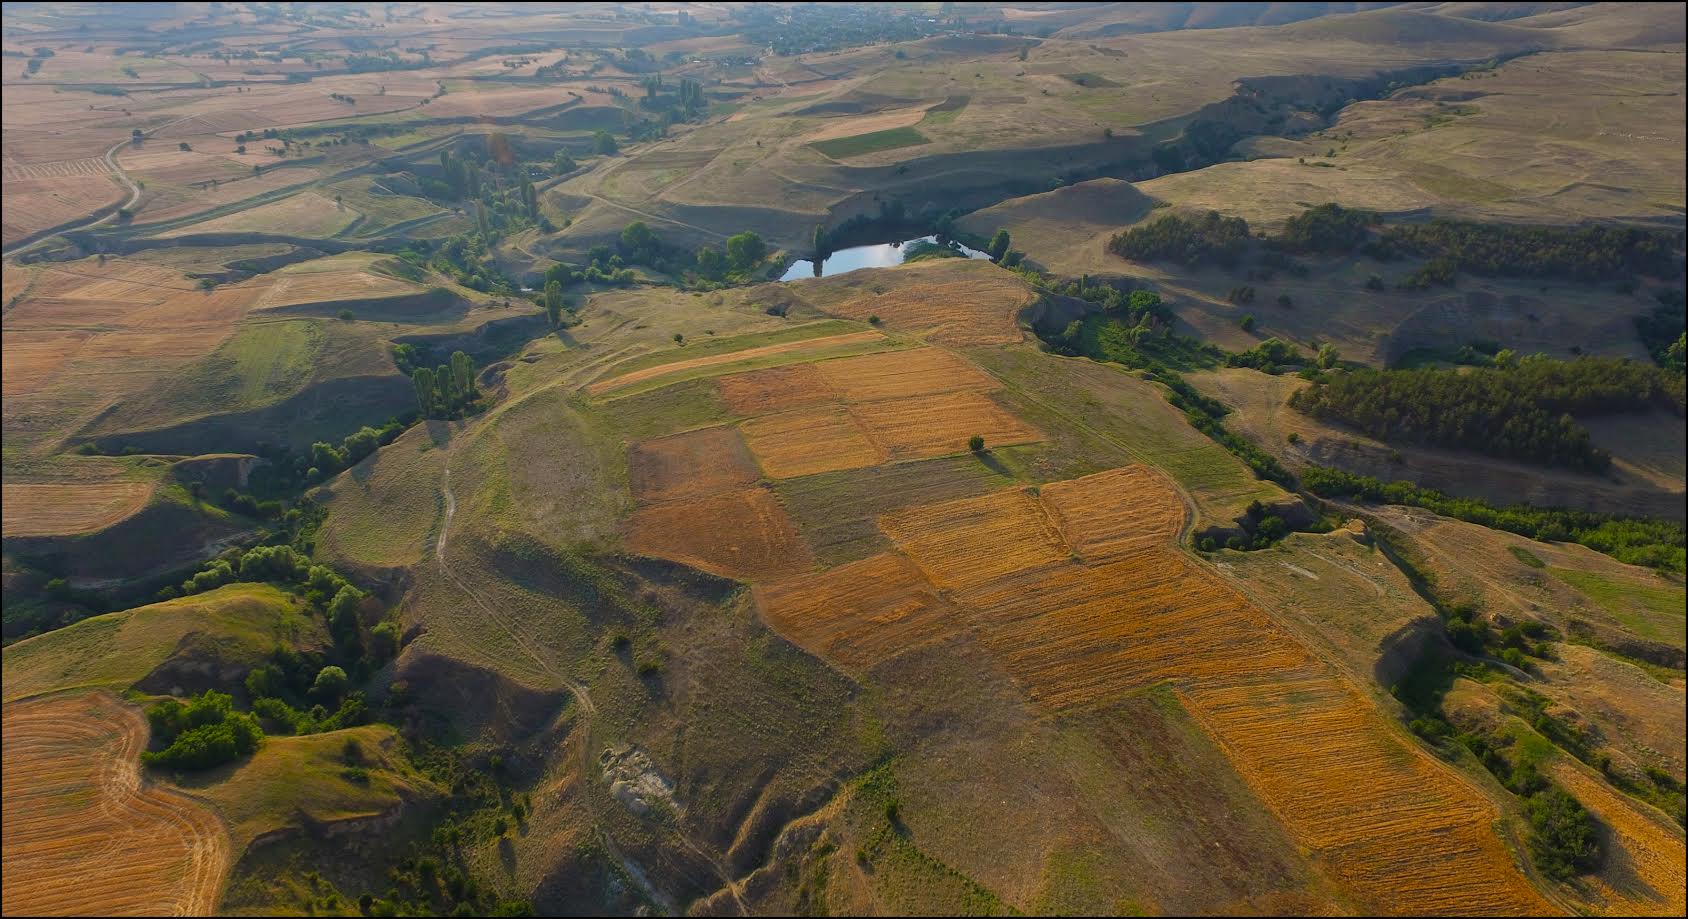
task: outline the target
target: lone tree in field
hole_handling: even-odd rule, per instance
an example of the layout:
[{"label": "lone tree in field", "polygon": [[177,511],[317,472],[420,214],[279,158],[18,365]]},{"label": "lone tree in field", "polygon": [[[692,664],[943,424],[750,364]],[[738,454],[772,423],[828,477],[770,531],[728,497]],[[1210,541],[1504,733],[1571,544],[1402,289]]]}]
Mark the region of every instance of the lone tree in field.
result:
[{"label": "lone tree in field", "polygon": [[1010,246],[1010,237],[1006,229],[999,229],[989,242],[987,250],[993,260],[1000,262],[1007,253]]},{"label": "lone tree in field", "polygon": [[815,259],[824,259],[828,252],[828,244],[827,235],[824,226],[818,224],[815,228],[813,236],[813,251]]},{"label": "lone tree in field", "polygon": [[974,435],[969,439],[968,446],[971,451],[977,453],[983,451],[985,442],[981,435]]},{"label": "lone tree in field", "polygon": [[608,132],[601,129],[594,133],[593,143],[595,152],[600,155],[609,156],[615,155],[619,148],[615,138]]}]

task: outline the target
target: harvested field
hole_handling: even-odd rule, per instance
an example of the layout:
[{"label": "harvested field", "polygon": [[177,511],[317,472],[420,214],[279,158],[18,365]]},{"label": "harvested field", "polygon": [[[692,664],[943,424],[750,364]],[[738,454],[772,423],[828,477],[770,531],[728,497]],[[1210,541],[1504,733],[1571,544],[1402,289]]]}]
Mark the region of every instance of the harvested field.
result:
[{"label": "harvested field", "polygon": [[979,497],[962,499],[890,513],[881,518],[881,527],[938,588],[962,591],[985,588],[1023,572],[1070,562],[1071,553],[1034,499],[1021,489],[1008,489]]},{"label": "harvested field", "polygon": [[1179,495],[1154,471],[1140,464],[1041,487],[1039,497],[1066,542],[1088,563],[1101,563],[1139,554],[1175,542],[1187,515]]},{"label": "harvested field", "polygon": [[967,451],[970,437],[980,435],[988,448],[1043,440],[1042,434],[1019,421],[986,396],[964,391],[854,405],[850,410],[869,438],[883,454],[892,459],[926,458]]},{"label": "harvested field", "polygon": [[153,489],[153,483],[145,481],[112,481],[86,484],[7,483],[0,487],[4,506],[4,536],[9,537],[71,535],[99,530],[127,518],[144,506]]},{"label": "harvested field", "polygon": [[6,244],[77,219],[102,207],[122,201],[126,196],[124,189],[113,179],[101,175],[7,179],[4,184],[4,196],[6,203],[0,223],[0,240]]},{"label": "harvested field", "polygon": [[808,570],[814,564],[811,554],[776,497],[764,488],[751,489],[655,505],[638,510],[629,518],[628,548],[635,552],[682,562],[722,576],[757,581],[782,577]]},{"label": "harvested field", "polygon": [[637,500],[648,502],[741,489],[756,482],[761,476],[738,431],[731,427],[721,426],[636,443],[631,447],[629,466],[632,491]]},{"label": "harvested field", "polygon": [[81,331],[65,332],[43,332],[13,331],[8,328],[4,336],[4,360],[0,362],[0,393],[7,397],[30,393],[51,381],[63,363],[75,355],[93,333]]},{"label": "harvested field", "polygon": [[1018,312],[1035,300],[1031,289],[1016,276],[989,263],[968,259],[945,259],[877,269],[864,269],[828,278],[790,282],[793,290],[819,310],[860,321],[877,315],[887,329],[918,334],[933,341],[953,345],[1005,344],[1022,341],[1023,334],[1017,323]]},{"label": "harvested field", "polygon": [[212,915],[230,864],[229,841],[215,815],[185,798],[142,783],[138,758],[147,741],[147,725],[137,710],[102,692],[8,704],[3,713],[4,806],[3,895],[7,915]]},{"label": "harvested field", "polygon": [[784,636],[815,655],[854,668],[866,668],[965,627],[959,611],[936,595],[936,591],[906,558],[897,553],[882,553],[820,573],[804,575],[756,588],[756,599],[766,621]]},{"label": "harvested field", "polygon": [[424,289],[414,283],[372,272],[357,270],[331,270],[277,274],[257,302],[256,308],[273,308],[306,304],[380,299],[422,293]]},{"label": "harvested field", "polygon": [[312,192],[303,192],[273,203],[245,210],[156,234],[161,239],[193,234],[242,233],[268,233],[302,237],[333,236],[360,218],[359,212]]},{"label": "harvested field", "polygon": [[881,455],[852,415],[837,407],[824,406],[818,408],[797,410],[748,420],[740,425],[746,442],[767,475],[773,478],[786,478],[875,465],[881,461]]},{"label": "harvested field", "polygon": [[958,592],[958,599],[974,610],[981,638],[1002,656],[1010,671],[1037,701],[1056,709],[1087,707],[1161,680],[1255,680],[1311,665],[1311,658],[1233,590],[1208,577],[1180,553],[1164,545],[1142,555],[1099,567],[1064,565]]},{"label": "harvested field", "polygon": [[815,554],[827,565],[862,559],[891,545],[875,524],[880,515],[898,509],[981,495],[1007,486],[1013,481],[1007,474],[986,464],[974,454],[868,467],[778,481],[775,486]]},{"label": "harvested field", "polygon": [[730,352],[716,354],[647,367],[605,380],[594,382],[586,388],[591,395],[598,395],[635,384],[696,369],[730,364],[778,355],[799,354],[829,349],[834,347],[865,344],[877,341],[888,341],[877,332],[866,331],[826,337],[807,339]]},{"label": "harvested field", "polygon": [[907,351],[875,354],[825,361],[813,365],[820,378],[838,397],[850,402],[865,402],[967,390],[988,391],[997,388],[999,383],[972,364],[946,351],[935,348],[918,348]]},{"label": "harvested field", "polygon": [[719,377],[715,382],[725,403],[736,414],[753,415],[790,410],[832,400],[833,396],[819,370],[820,364],[803,363]]},{"label": "harvested field", "polygon": [[1481,915],[1544,914],[1553,910],[1531,887],[1492,828],[1496,810],[1452,772],[1437,765],[1392,734],[1368,702],[1343,682],[1323,675],[1298,678],[1286,673],[1281,680],[1251,684],[1197,683],[1183,693],[1192,710],[1226,750],[1234,765],[1297,839],[1323,862],[1326,872],[1353,892],[1364,906],[1392,913]]},{"label": "harvested field", "polygon": [[1667,825],[1663,817],[1640,814],[1638,804],[1620,794],[1603,781],[1591,777],[1575,764],[1562,760],[1551,766],[1551,775],[1594,815],[1604,829],[1605,864],[1589,882],[1602,914],[1622,916],[1681,916],[1688,908],[1688,871],[1685,867],[1685,842],[1681,830]]}]

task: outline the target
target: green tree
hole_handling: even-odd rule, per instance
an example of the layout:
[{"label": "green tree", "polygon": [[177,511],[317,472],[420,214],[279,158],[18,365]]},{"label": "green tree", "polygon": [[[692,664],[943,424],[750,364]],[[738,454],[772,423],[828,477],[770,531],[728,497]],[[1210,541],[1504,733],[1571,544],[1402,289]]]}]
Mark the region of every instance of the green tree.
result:
[{"label": "green tree", "polygon": [[1340,359],[1337,349],[1331,343],[1325,343],[1318,349],[1316,360],[1317,366],[1322,369],[1329,369],[1335,367]]},{"label": "green tree", "polygon": [[560,323],[563,299],[561,282],[554,280],[549,280],[545,286],[543,296],[543,307],[552,325],[556,326]]},{"label": "green tree", "polygon": [[614,137],[608,132],[604,130],[597,130],[593,137],[594,150],[598,155],[611,156],[618,154],[619,147]]},{"label": "green tree", "polygon": [[474,362],[465,352],[459,350],[453,352],[450,358],[450,367],[456,389],[462,399],[466,401],[472,400],[476,394],[476,388],[474,380],[475,371]]},{"label": "green tree", "polygon": [[437,396],[433,371],[426,367],[419,367],[413,371],[412,378],[420,411],[426,417],[434,416]]},{"label": "green tree", "polygon": [[719,280],[725,268],[725,260],[721,253],[711,247],[705,246],[698,250],[695,256],[699,275],[711,280]]},{"label": "green tree", "polygon": [[627,254],[629,260],[638,263],[649,263],[657,254],[659,243],[655,233],[642,221],[634,221],[626,226],[620,236],[621,247]]},{"label": "green tree", "polygon": [[824,259],[829,252],[827,235],[824,226],[818,225],[814,228],[813,239],[813,251],[815,259]]},{"label": "green tree", "polygon": [[766,244],[755,231],[744,231],[729,238],[726,242],[726,255],[730,268],[737,272],[748,271],[760,264],[766,255]]},{"label": "green tree", "polygon": [[987,250],[993,260],[1000,262],[1009,250],[1011,243],[1010,236],[1005,229],[999,229],[993,236],[988,245]]},{"label": "green tree", "polygon": [[985,442],[981,435],[973,435],[969,440],[968,446],[970,450],[976,453],[983,451]]},{"label": "green tree", "polygon": [[317,674],[310,691],[312,697],[320,701],[337,702],[349,688],[350,682],[345,670],[335,665],[324,666]]}]

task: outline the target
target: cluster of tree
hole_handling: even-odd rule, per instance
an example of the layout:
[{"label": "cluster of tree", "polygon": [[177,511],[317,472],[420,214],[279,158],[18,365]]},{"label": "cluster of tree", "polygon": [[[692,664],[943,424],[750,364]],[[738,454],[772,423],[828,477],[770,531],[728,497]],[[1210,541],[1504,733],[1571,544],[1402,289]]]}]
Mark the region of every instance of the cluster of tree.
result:
[{"label": "cluster of tree", "polygon": [[[1275,337],[1269,337],[1253,348],[1246,351],[1227,355],[1226,366],[1251,368],[1275,375],[1290,366],[1299,367],[1308,363],[1307,359],[1294,344]],[[1335,360],[1333,348],[1331,361]]]},{"label": "cluster of tree", "polygon": [[1617,280],[1641,275],[1675,279],[1683,274],[1685,231],[1597,225],[1554,227],[1436,220],[1428,223],[1392,225],[1378,241],[1382,253],[1398,251],[1442,262],[1454,269],[1485,275],[1539,278],[1555,277],[1586,281]]},{"label": "cluster of tree", "polygon": [[1109,251],[1124,258],[1141,261],[1173,261],[1189,266],[1210,262],[1234,267],[1246,251],[1249,235],[1248,225],[1242,218],[1221,216],[1218,212],[1210,211],[1199,218],[1189,218],[1174,214],[1164,216],[1154,222],[1129,229],[1111,238],[1108,244]]},{"label": "cluster of tree", "polygon": [[411,374],[420,412],[427,418],[450,418],[459,416],[473,405],[478,396],[475,380],[475,363],[464,351],[454,351],[448,364],[441,364],[437,368],[417,367]]},{"label": "cluster of tree", "polygon": [[1685,360],[1688,356],[1688,334],[1684,334],[1688,321],[1688,297],[1682,289],[1674,288],[1656,292],[1658,304],[1651,312],[1635,318],[1636,329],[1645,347],[1659,365],[1678,374],[1685,373]]},{"label": "cluster of tree", "polygon": [[148,707],[146,714],[151,730],[152,742],[161,749],[142,753],[142,762],[150,767],[185,770],[208,769],[251,754],[256,751],[263,741],[263,731],[253,715],[232,710],[232,696],[209,690],[185,703],[174,699],[168,699]]},{"label": "cluster of tree", "polygon": [[1618,516],[1561,508],[1541,508],[1523,504],[1498,507],[1477,499],[1455,497],[1405,481],[1388,482],[1330,467],[1311,466],[1302,472],[1301,484],[1317,496],[1421,507],[1446,516],[1540,540],[1576,542],[1625,562],[1681,573],[1685,565],[1685,531],[1681,524],[1659,520]]},{"label": "cluster of tree", "polygon": [[424,271],[436,271],[473,290],[508,295],[514,293],[518,286],[504,274],[490,248],[491,239],[480,233],[468,233],[440,241],[416,239],[398,253],[400,262],[415,271],[414,281],[425,278]]},{"label": "cluster of tree", "polygon": [[1315,417],[1349,425],[1379,439],[1468,449],[1497,456],[1597,472],[1610,466],[1610,455],[1593,444],[1587,431],[1571,417],[1571,413],[1604,413],[1639,410],[1662,403],[1683,412],[1682,381],[1652,367],[1626,360],[1587,357],[1561,362],[1534,355],[1510,367],[1465,371],[1425,369],[1380,371],[1362,368],[1331,376],[1326,384],[1301,390],[1292,397],[1290,405]]},{"label": "cluster of tree", "polygon": [[1370,237],[1371,228],[1381,223],[1381,217],[1374,212],[1356,209],[1346,209],[1335,203],[1326,203],[1307,210],[1288,219],[1282,229],[1270,242],[1274,247],[1293,252],[1327,254],[1345,254],[1367,243]]},{"label": "cluster of tree", "polygon": [[[1274,513],[1261,502],[1257,500],[1251,502],[1238,522],[1243,532],[1228,537],[1225,547],[1238,551],[1247,551],[1267,548],[1280,541],[1292,531],[1288,522],[1281,516]],[[1198,546],[1201,551],[1208,552],[1216,551],[1218,547],[1213,537],[1203,537]],[[1330,528],[1326,524],[1320,532],[1328,532]]]}]

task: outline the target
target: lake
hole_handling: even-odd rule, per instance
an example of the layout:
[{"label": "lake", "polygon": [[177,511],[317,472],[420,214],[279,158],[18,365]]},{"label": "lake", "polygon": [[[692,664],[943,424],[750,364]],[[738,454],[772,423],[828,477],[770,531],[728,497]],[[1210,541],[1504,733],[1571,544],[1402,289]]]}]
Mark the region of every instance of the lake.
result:
[{"label": "lake", "polygon": [[[833,252],[823,260],[818,273],[812,260],[805,259],[794,262],[779,279],[785,281],[816,277],[827,277],[863,268],[896,266],[904,261],[904,247],[916,242],[937,242],[934,235],[904,241],[846,248]],[[987,253],[951,241],[950,246],[972,259],[990,259]]]}]

